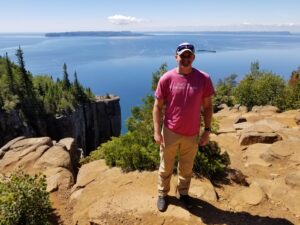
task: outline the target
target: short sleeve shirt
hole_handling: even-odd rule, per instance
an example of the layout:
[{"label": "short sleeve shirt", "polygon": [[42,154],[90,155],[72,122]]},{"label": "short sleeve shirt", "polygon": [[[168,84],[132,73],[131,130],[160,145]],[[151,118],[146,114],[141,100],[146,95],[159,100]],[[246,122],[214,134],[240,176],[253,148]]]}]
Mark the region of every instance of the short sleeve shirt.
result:
[{"label": "short sleeve shirt", "polygon": [[178,134],[186,136],[192,136],[199,133],[200,125],[200,118],[201,106],[204,98],[215,94],[212,82],[209,75],[206,73],[193,68],[191,73],[187,75],[182,75],[176,72],[176,67],[163,75],[159,80],[155,94],[156,99],[163,99],[166,106],[164,118],[164,125],[172,131]]}]

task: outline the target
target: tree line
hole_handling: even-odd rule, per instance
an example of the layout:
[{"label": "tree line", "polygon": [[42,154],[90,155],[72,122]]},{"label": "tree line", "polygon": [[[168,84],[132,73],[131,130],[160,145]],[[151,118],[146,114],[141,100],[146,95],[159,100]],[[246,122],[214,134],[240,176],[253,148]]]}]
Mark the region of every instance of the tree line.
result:
[{"label": "tree line", "polygon": [[272,105],[277,107],[282,110],[300,109],[300,67],[296,70],[292,72],[289,80],[285,81],[282,76],[269,71],[264,71],[260,69],[259,62],[253,62],[251,65],[250,72],[244,76],[244,77],[240,82],[236,82],[237,74],[232,74],[222,79],[220,79],[216,85],[216,94],[214,98],[214,110],[217,111],[219,105],[224,103],[230,106],[237,104],[246,106],[249,110],[256,105]]},{"label": "tree line", "polygon": [[84,88],[78,79],[76,71],[74,73],[74,77],[73,82],[70,81],[66,63],[63,64],[63,75],[62,79],[53,80],[52,76],[40,75],[34,76],[25,68],[24,53],[20,46],[16,51],[17,64],[11,61],[7,53],[3,56],[0,56],[0,110],[8,113],[14,110],[18,111],[25,116],[25,118],[30,120],[39,117],[47,115],[63,114],[71,112],[75,110],[76,106],[92,100],[96,97],[89,88]]}]

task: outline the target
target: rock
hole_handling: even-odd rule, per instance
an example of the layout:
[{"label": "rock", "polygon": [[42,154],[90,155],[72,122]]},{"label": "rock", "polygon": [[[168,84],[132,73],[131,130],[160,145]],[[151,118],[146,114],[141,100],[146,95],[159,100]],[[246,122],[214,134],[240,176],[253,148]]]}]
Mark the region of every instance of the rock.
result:
[{"label": "rock", "polygon": [[234,124],[242,123],[247,122],[247,119],[244,117],[241,116],[237,118],[236,119],[234,122]]},{"label": "rock", "polygon": [[252,110],[250,111],[255,112],[267,115],[277,113],[281,112],[280,111],[277,107],[269,105],[265,105],[267,106],[253,106]]},{"label": "rock", "polygon": [[299,152],[298,148],[299,150],[300,141],[289,141],[285,140],[283,141],[279,141],[270,146],[270,148],[265,152],[261,155],[261,158],[268,162],[272,162],[280,160],[284,160],[288,157]]},{"label": "rock", "polygon": [[253,125],[252,123],[246,122],[240,122],[242,123],[238,123],[233,125],[236,130],[242,130],[247,128]]},{"label": "rock", "polygon": [[209,202],[214,201],[212,202],[217,201],[217,196],[214,188],[210,181],[207,179],[203,178],[203,179],[200,180],[200,179],[193,180],[192,184],[190,188],[189,192],[191,195],[201,199]]},{"label": "rock", "polygon": [[10,146],[14,144],[20,140],[21,140],[25,138],[25,136],[21,136],[16,138],[15,138],[10,141],[2,147],[0,149],[0,159],[4,156],[5,152],[10,148]]},{"label": "rock", "polygon": [[230,200],[231,205],[235,206],[238,205],[243,205],[247,204],[250,205],[254,205],[254,206],[259,204],[264,200],[266,196],[261,187],[256,183],[251,183],[249,187],[243,189],[239,192],[235,193],[231,201]]},{"label": "rock", "polygon": [[288,140],[295,141],[299,140],[300,142],[300,130],[289,128],[283,128],[279,130],[275,133],[278,133],[283,139],[284,140]]},{"label": "rock", "polygon": [[259,112],[262,108],[262,106],[253,106],[251,112]]},{"label": "rock", "polygon": [[255,124],[257,125],[253,125],[243,130],[242,131],[239,140],[240,145],[249,145],[257,143],[272,143],[278,141],[282,139],[278,134],[273,131],[273,129],[268,126],[264,125],[259,125]]},{"label": "rock", "polygon": [[269,127],[274,131],[276,132],[277,131],[284,128],[288,128],[288,126],[286,125],[271,119],[267,119],[269,118],[261,120],[260,120],[254,123],[254,125],[264,125]]},{"label": "rock", "polygon": [[26,173],[31,174],[43,173],[47,178],[47,191],[50,192],[58,191],[61,189],[65,190],[70,189],[74,182],[74,178],[72,173],[70,155],[69,151],[76,151],[74,144],[76,142],[71,138],[67,138],[58,143],[53,146],[53,142],[50,137],[30,138],[19,137],[6,144],[3,148],[5,150],[5,154],[1,160],[0,158],[0,167],[1,173],[9,173],[14,171],[20,169]]},{"label": "rock", "polygon": [[59,188],[70,189],[71,187],[74,183],[74,181],[72,173],[68,170],[64,168],[60,167],[55,167],[57,168],[52,168],[45,171],[44,174],[46,175],[47,185],[47,192],[50,192],[57,191]]},{"label": "rock", "polygon": [[294,188],[298,188],[300,191],[300,172],[299,170],[297,171],[290,172],[290,173],[286,175],[285,179],[285,183],[291,187]]},{"label": "rock", "polygon": [[248,111],[247,107],[245,106],[240,106],[239,108],[239,112],[243,113],[247,113]]},{"label": "rock", "polygon": [[257,143],[273,143],[277,141],[281,140],[281,138],[278,134],[274,133],[262,133],[254,132],[251,132],[247,133],[243,133],[240,138],[240,142],[239,140],[240,145],[249,145]]},{"label": "rock", "polygon": [[15,139],[18,141],[14,141],[13,144],[10,144],[5,154],[0,162],[0,170],[4,172],[9,171],[16,170],[19,166],[23,167],[27,164],[35,160],[43,153],[42,149],[45,149],[40,146],[51,146],[52,142],[50,138],[48,137],[41,137],[39,138],[31,138],[23,139],[25,138]]},{"label": "rock", "polygon": [[276,178],[272,180],[262,179],[255,179],[255,182],[259,184],[259,185],[267,195],[268,198],[272,201],[276,202],[280,202],[284,205],[292,212],[297,215],[300,215],[300,189],[298,188],[289,188],[291,187],[286,184],[286,182],[284,178]]},{"label": "rock", "polygon": [[264,167],[270,167],[272,164],[263,160],[261,157],[261,155],[262,155],[268,151],[271,145],[270,144],[266,144],[258,143],[256,144],[254,144],[248,147],[246,151],[244,153],[245,159],[246,157],[246,161],[245,165],[247,166],[251,166],[256,165]]},{"label": "rock", "polygon": [[225,103],[222,104],[218,106],[217,107],[218,110],[228,109],[230,108],[226,105],[228,104],[223,104]]},{"label": "rock", "polygon": [[236,129],[232,126],[228,127],[220,128],[217,132],[217,134],[234,133],[236,133]]},{"label": "rock", "polygon": [[66,149],[63,145],[61,146],[57,144],[47,150],[37,161],[34,165],[34,168],[38,168],[42,169],[59,167],[63,167],[69,170],[72,170],[70,156],[69,152]]},{"label": "rock", "polygon": [[71,162],[73,174],[77,174],[78,173],[79,163],[82,153],[78,148],[76,142],[74,138],[65,138],[63,139],[62,139],[57,143],[62,144],[66,147],[66,148],[69,153],[71,160]]},{"label": "rock", "polygon": [[297,125],[300,125],[300,114],[299,114],[294,117],[296,118],[294,118]]},{"label": "rock", "polygon": [[281,111],[277,108],[279,107],[268,105],[264,106],[262,106],[261,110],[260,108],[260,113],[278,113]]}]

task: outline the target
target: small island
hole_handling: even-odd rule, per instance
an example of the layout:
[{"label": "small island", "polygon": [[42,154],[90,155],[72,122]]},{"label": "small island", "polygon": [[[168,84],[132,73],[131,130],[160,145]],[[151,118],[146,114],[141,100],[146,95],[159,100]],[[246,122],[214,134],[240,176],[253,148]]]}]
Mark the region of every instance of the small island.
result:
[{"label": "small island", "polygon": [[145,36],[148,34],[139,33],[128,31],[76,31],[74,32],[61,32],[49,33],[45,33],[45,36],[48,37],[91,37],[89,36],[96,37],[111,37],[130,36],[128,37],[135,36]]}]

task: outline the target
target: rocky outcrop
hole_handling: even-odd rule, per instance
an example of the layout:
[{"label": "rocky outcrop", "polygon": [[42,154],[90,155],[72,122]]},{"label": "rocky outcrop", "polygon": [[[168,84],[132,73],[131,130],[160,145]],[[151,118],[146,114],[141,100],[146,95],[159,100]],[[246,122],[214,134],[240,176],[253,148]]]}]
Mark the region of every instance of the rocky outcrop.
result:
[{"label": "rocky outcrop", "polygon": [[19,137],[12,140],[0,149],[2,156],[0,160],[0,169],[1,173],[9,173],[14,171],[21,170],[29,174],[36,174],[41,172],[47,176],[47,190],[50,192],[58,190],[60,188],[68,189],[73,185],[76,175],[73,171],[77,165],[71,163],[75,161],[76,155],[76,151],[71,151],[70,146],[76,146],[74,139],[69,139],[69,145],[64,145],[65,140],[59,143],[53,143],[52,139],[48,137],[32,138]]},{"label": "rocky outcrop", "polygon": [[46,119],[39,121],[34,126],[29,121],[25,122],[21,115],[14,111],[9,114],[0,112],[0,146],[12,139],[19,136],[25,136],[29,137],[40,136],[48,136],[57,141],[66,137],[71,137],[75,138],[78,147],[83,149],[85,156],[91,151],[95,149],[102,143],[114,136],[119,136],[121,129],[121,111],[119,101],[119,97],[113,96],[111,94],[110,98],[97,97],[95,101],[84,105],[78,106],[75,111],[69,114],[53,117],[49,117]]}]

